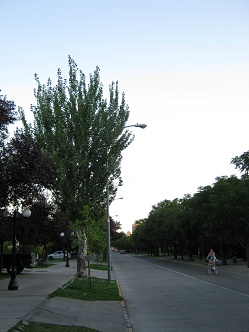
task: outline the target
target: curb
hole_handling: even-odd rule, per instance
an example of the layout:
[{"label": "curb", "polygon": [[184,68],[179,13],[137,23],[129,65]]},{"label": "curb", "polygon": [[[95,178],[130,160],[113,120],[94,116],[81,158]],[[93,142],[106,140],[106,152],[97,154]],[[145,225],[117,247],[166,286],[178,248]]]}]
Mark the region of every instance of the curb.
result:
[{"label": "curb", "polygon": [[[125,306],[125,303],[122,299],[121,304],[121,305],[123,312],[126,324],[126,332],[133,332],[132,325],[129,317],[128,314],[127,310]],[[116,281],[118,286],[119,291],[119,295],[123,297],[122,294],[121,290],[117,277],[116,277]],[[116,273],[115,275],[116,276]]]},{"label": "curb", "polygon": [[126,324],[126,332],[131,332],[133,331],[131,322],[130,321],[125,305],[124,301],[121,301],[121,304],[123,311]]}]

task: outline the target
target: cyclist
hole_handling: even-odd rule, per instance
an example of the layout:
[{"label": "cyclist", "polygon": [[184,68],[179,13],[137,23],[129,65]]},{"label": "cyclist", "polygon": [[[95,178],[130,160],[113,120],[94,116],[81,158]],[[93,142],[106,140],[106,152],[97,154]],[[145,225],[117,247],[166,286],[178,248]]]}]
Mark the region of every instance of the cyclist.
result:
[{"label": "cyclist", "polygon": [[207,261],[211,261],[210,262],[213,266],[215,269],[216,263],[217,257],[216,259],[215,253],[212,248],[211,250],[210,248],[210,251],[207,257],[206,258]]}]

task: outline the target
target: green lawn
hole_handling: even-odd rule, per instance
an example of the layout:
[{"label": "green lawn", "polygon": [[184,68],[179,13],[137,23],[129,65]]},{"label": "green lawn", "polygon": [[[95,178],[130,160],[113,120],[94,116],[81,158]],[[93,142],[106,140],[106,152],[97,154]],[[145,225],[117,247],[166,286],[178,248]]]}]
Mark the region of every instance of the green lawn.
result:
[{"label": "green lawn", "polygon": [[91,269],[101,270],[106,271],[108,270],[108,266],[107,263],[97,263],[99,264],[95,263],[91,263],[90,266]]},{"label": "green lawn", "polygon": [[67,283],[62,287],[58,289],[49,295],[49,297],[54,297],[56,296],[61,297],[72,298],[81,300],[96,301],[98,300],[103,301],[108,301],[112,300],[121,302],[122,298],[119,294],[119,290],[116,281],[109,282],[105,279],[93,277],[90,278],[76,278]]},{"label": "green lawn", "polygon": [[0,274],[0,280],[6,279],[10,278],[10,275],[6,274],[2,274],[1,276]]}]

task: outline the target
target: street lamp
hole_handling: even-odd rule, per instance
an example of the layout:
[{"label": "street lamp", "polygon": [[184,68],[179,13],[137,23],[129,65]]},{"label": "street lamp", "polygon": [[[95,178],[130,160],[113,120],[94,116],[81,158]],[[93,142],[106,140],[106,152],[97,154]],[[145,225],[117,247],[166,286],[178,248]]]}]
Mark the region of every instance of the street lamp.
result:
[{"label": "street lamp", "polygon": [[[69,247],[68,244],[68,234],[66,234],[66,248],[67,252],[66,257],[66,262],[65,267],[70,267],[69,263],[68,248]],[[59,234],[61,235],[59,236],[64,237],[65,235],[65,233],[63,232]],[[65,255],[64,253],[64,257],[65,259]]]},{"label": "street lamp", "polygon": [[[8,287],[9,290],[18,290],[18,285],[16,277],[17,272],[16,261],[16,237],[17,215],[18,211],[16,210],[14,211],[13,220],[13,238],[12,245],[13,243],[12,256],[12,263],[11,278]],[[30,217],[31,213],[32,212],[28,209],[24,209],[22,213],[22,216],[26,218]]]},{"label": "street lamp", "polygon": [[138,123],[134,125],[129,125],[124,127],[124,129],[130,127],[138,127],[142,129],[144,129],[148,126],[145,124],[138,124]]},{"label": "street lamp", "polygon": [[[107,182],[106,190],[107,196],[107,218],[107,251],[108,269],[108,281],[110,284],[111,280],[111,250],[110,231],[110,224],[109,205],[109,177],[108,175]],[[148,126],[145,124],[138,124],[138,123],[134,125],[129,125],[122,128],[124,129],[130,127],[137,127],[143,129],[144,129]],[[107,162],[107,171],[108,169],[108,160]]]}]

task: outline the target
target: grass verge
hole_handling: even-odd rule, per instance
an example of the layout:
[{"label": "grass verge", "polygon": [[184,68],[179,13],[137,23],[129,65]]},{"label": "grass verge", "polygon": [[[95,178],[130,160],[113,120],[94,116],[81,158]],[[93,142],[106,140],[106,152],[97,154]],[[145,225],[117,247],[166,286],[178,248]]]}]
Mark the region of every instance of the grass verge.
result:
[{"label": "grass verge", "polygon": [[98,330],[92,329],[86,327],[72,326],[63,326],[51,324],[44,323],[30,322],[20,322],[15,326],[8,331],[9,332],[19,331],[26,332],[99,332]]},{"label": "grass verge", "polygon": [[77,278],[77,277],[67,283],[62,287],[58,289],[49,295],[49,297],[56,297],[54,296],[61,297],[72,298],[81,300],[96,301],[120,301],[124,299],[119,295],[119,291],[118,286],[116,281],[109,282],[105,279],[98,278],[94,277],[88,278]]},{"label": "grass verge", "polygon": [[0,275],[0,280],[2,280],[10,278],[10,277],[11,276],[7,275],[3,274],[5,275]]},{"label": "grass verge", "polygon": [[108,265],[105,263],[97,263],[99,264],[95,263],[91,263],[90,266],[91,269],[106,271],[108,270]]}]

